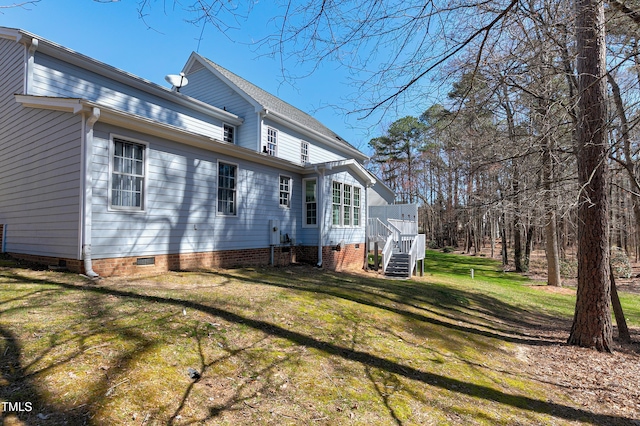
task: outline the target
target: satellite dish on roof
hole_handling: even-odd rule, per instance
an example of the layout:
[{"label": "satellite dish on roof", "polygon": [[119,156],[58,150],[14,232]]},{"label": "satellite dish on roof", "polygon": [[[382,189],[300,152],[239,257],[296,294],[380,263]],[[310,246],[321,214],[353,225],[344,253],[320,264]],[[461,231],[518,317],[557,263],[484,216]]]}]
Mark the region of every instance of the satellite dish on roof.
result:
[{"label": "satellite dish on roof", "polygon": [[174,87],[175,87],[178,92],[179,92],[180,88],[187,85],[188,84],[188,80],[183,72],[182,71],[179,75],[171,74],[165,76],[165,80]]}]

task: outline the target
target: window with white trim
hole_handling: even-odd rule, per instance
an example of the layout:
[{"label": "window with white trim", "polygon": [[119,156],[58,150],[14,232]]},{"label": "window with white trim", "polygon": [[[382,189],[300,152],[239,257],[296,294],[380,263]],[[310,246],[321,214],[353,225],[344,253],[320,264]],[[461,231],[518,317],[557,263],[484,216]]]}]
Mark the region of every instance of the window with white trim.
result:
[{"label": "window with white trim", "polygon": [[224,123],[223,126],[223,141],[229,143],[234,144],[235,142],[235,127],[231,125]]},{"label": "window with white trim", "polygon": [[275,128],[268,127],[267,132],[267,138],[266,153],[271,156],[276,156],[277,154],[277,144],[278,132]]},{"label": "window with white trim", "polygon": [[237,165],[220,162],[218,164],[218,190],[217,211],[219,215],[235,216],[237,213]]},{"label": "window with white trim", "polygon": [[341,204],[342,196],[342,183],[334,181],[332,184],[332,224],[338,226],[341,224],[341,220],[342,202]]},{"label": "window with white trim", "polygon": [[291,177],[279,175],[279,206],[288,208],[290,207],[291,193]]},{"label": "window with white trim", "polygon": [[332,181],[332,223],[334,226],[357,227],[361,226],[361,188],[356,186],[342,183],[337,181]]},{"label": "window with white trim", "polygon": [[301,162],[302,164],[306,164],[310,162],[309,159],[309,143],[305,141],[301,141]]},{"label": "window with white trim", "polygon": [[352,185],[343,184],[343,226],[351,226],[352,200]]},{"label": "window with white trim", "polygon": [[303,179],[304,197],[304,213],[305,217],[303,222],[304,226],[317,226],[317,181],[314,177],[314,179]]},{"label": "window with white trim", "polygon": [[114,138],[113,141],[111,184],[111,207],[116,209],[131,210],[143,210],[144,206],[145,164],[145,154],[146,146],[142,144],[132,142],[118,138]]},{"label": "window with white trim", "polygon": [[360,188],[354,186],[353,191],[353,226],[360,226],[361,210]]}]

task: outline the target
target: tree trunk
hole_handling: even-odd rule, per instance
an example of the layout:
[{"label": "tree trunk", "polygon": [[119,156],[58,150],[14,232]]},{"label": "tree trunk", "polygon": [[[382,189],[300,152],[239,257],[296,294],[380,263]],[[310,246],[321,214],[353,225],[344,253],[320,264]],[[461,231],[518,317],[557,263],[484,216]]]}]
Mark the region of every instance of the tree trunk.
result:
[{"label": "tree trunk", "polygon": [[548,210],[546,218],[547,222],[545,229],[545,237],[546,243],[545,247],[546,251],[547,268],[548,274],[548,286],[562,286],[560,272],[560,265],[558,245],[556,219],[556,214],[555,210]]},{"label": "tree trunk", "polygon": [[533,242],[535,231],[534,225],[530,221],[530,223],[527,229],[526,243],[525,247],[524,262],[524,267],[526,271],[529,271],[531,254],[533,250]]},{"label": "tree trunk", "polygon": [[577,143],[578,176],[580,188],[578,212],[578,285],[574,320],[568,340],[569,344],[594,348],[600,351],[611,351],[612,337],[612,325],[610,303],[609,249],[608,208],[607,117],[606,63],[604,13],[604,0],[576,0],[577,64],[579,84]]},{"label": "tree trunk", "polygon": [[631,339],[622,308],[617,291],[613,266],[610,266],[611,288],[611,300],[618,330],[618,338],[622,341],[626,343],[630,343]]},{"label": "tree trunk", "polygon": [[502,213],[501,227],[500,231],[501,235],[501,244],[502,262],[503,266],[509,265],[508,264],[507,239],[506,232],[506,219],[504,211]]}]

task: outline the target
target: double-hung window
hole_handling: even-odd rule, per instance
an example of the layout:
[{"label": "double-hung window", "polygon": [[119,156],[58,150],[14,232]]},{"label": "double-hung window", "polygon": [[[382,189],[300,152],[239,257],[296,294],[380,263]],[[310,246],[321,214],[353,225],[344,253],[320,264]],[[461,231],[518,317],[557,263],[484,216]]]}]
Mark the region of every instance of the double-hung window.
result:
[{"label": "double-hung window", "polygon": [[278,132],[275,128],[268,127],[267,132],[267,138],[266,153],[271,156],[276,156],[277,154],[277,144]]},{"label": "double-hung window", "polygon": [[145,145],[128,141],[118,138],[113,138],[111,185],[111,207],[116,209],[129,210],[143,210],[144,206],[145,166]]},{"label": "double-hung window", "polygon": [[303,179],[304,197],[304,210],[305,218],[302,226],[317,226],[317,179]]},{"label": "double-hung window", "polygon": [[218,164],[218,202],[217,211],[219,215],[235,216],[237,213],[237,165],[220,162]]},{"label": "double-hung window", "polygon": [[282,176],[282,174],[279,178],[279,206],[288,208],[290,207],[291,193],[291,178],[287,176]]},{"label": "double-hung window", "polygon": [[360,226],[361,210],[360,187],[353,187],[353,226]]},{"label": "double-hung window", "polygon": [[352,186],[344,184],[343,187],[343,226],[351,226],[351,209],[352,205],[351,201],[352,191]]},{"label": "double-hung window", "polygon": [[332,224],[338,226],[341,224],[342,198],[342,183],[334,181],[332,184]]},{"label": "double-hung window", "polygon": [[309,143],[305,141],[301,141],[301,162],[303,165],[309,163]]},{"label": "double-hung window", "polygon": [[235,143],[235,127],[231,125],[224,123],[223,126],[223,141],[231,144]]}]

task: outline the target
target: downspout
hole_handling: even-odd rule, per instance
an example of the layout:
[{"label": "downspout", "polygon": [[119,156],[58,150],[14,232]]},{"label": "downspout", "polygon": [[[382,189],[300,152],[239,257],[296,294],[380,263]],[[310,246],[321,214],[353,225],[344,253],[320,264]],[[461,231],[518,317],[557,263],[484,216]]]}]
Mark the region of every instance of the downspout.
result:
[{"label": "downspout", "polygon": [[320,169],[318,166],[314,166],[315,172],[316,170],[318,176],[318,180],[316,189],[317,193],[317,204],[318,238],[318,260],[317,267],[322,267],[323,259],[322,251],[323,251],[324,211],[323,199],[322,194],[322,190],[324,183],[324,168]]},{"label": "downspout", "polygon": [[35,60],[34,56],[37,49],[39,45],[39,39],[33,38],[29,47],[27,51],[27,57],[25,74],[24,87],[24,94],[27,95],[32,94],[33,80],[34,66]]},{"label": "downspout", "polygon": [[93,127],[100,117],[100,109],[95,107],[91,110],[91,115],[85,120],[83,132],[83,143],[84,147],[83,158],[83,162],[84,166],[83,171],[83,209],[82,220],[83,224],[82,229],[82,256],[84,264],[85,275],[92,279],[99,278],[99,275],[92,269],[91,246],[92,224],[92,194],[93,190],[92,177],[92,166],[93,146],[94,142],[93,137]]},{"label": "downspout", "polygon": [[314,169],[318,175],[317,189],[317,193],[318,237],[318,261],[317,266],[322,268],[323,261],[323,257],[322,253],[323,249],[324,225],[325,207],[323,203],[323,195],[325,170],[331,170],[332,168],[331,164],[327,164],[322,167],[314,166]]}]

